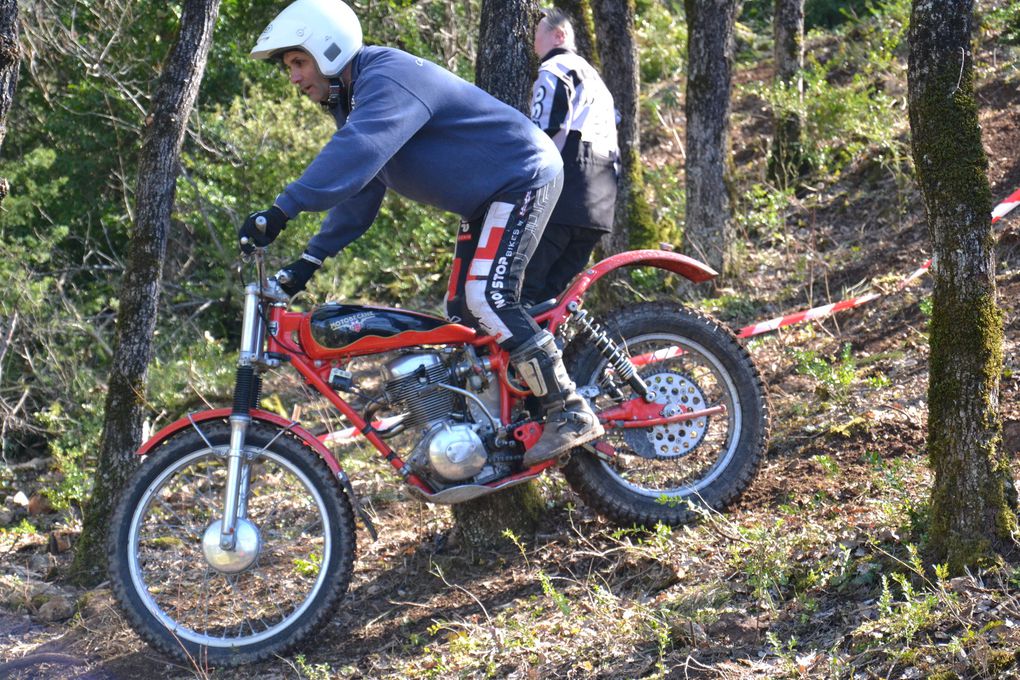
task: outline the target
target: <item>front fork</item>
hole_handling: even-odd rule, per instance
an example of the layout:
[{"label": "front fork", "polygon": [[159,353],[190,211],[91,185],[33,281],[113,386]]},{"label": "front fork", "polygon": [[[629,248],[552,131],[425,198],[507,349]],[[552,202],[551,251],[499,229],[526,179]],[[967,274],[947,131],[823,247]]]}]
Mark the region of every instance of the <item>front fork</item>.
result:
[{"label": "front fork", "polygon": [[227,478],[223,502],[223,514],[220,530],[219,548],[230,552],[236,547],[238,518],[246,518],[250,468],[244,451],[246,431],[251,421],[250,410],[258,402],[261,385],[261,376],[255,371],[255,365],[264,341],[264,327],[259,318],[259,299],[260,285],[252,283],[246,287],[241,346],[235,386],[233,410],[229,419],[231,431],[229,449],[227,455]]}]

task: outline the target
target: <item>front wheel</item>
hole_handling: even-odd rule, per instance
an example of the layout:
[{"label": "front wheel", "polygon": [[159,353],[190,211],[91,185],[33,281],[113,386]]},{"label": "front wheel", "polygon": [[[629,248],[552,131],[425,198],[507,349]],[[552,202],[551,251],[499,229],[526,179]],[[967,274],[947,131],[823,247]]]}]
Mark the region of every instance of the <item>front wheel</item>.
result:
[{"label": "front wheel", "polygon": [[[674,303],[644,303],[611,313],[603,321],[605,331],[633,360],[643,381],[658,395],[657,401],[676,412],[715,411],[712,415],[646,428],[607,427],[607,435],[593,446],[576,449],[563,471],[569,483],[587,503],[619,524],[653,526],[658,522],[675,526],[692,520],[700,507],[722,510],[740,496],[756,475],[767,445],[769,423],[763,381],[747,351],[731,332],[710,317]],[[625,381],[618,379],[610,363],[592,344],[580,339],[567,347],[568,371],[581,389],[587,385],[596,411],[609,409],[635,396]]]},{"label": "front wheel", "polygon": [[108,557],[113,592],[132,627],[150,645],[189,664],[230,666],[259,661],[287,651],[328,620],[349,584],[354,562],[355,530],[351,506],[322,460],[298,440],[277,428],[254,422],[247,429],[243,475],[248,482],[239,520],[238,542],[244,550],[225,551],[217,549],[231,429],[223,421],[180,432],[149,457],[129,481],[117,506],[109,532]]}]

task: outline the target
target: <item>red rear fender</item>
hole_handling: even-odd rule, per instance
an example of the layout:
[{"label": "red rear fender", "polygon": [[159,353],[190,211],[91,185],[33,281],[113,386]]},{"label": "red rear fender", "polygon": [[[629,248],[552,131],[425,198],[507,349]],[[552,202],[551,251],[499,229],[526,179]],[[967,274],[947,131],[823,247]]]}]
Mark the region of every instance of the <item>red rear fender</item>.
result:
[{"label": "red rear fender", "polygon": [[559,304],[551,310],[540,315],[537,321],[550,321],[550,330],[554,330],[568,314],[567,306],[582,296],[594,283],[607,274],[622,267],[650,266],[671,271],[695,283],[707,281],[717,276],[717,272],[703,263],[687,256],[664,250],[649,250],[626,251],[609,257],[578,274],[568,289],[559,299]]},{"label": "red rear fender", "polygon": [[622,267],[649,266],[665,269],[678,274],[696,283],[707,281],[717,276],[717,272],[702,262],[681,254],[663,250],[652,250],[648,249],[624,252],[609,257],[599,262],[581,275],[590,277],[592,283],[611,271]]}]

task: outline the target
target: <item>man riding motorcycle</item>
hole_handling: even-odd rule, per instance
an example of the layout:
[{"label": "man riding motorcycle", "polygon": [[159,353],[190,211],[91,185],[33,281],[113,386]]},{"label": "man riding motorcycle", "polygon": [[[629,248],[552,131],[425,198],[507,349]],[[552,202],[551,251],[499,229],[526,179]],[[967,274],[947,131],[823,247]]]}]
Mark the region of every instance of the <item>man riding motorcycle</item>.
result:
[{"label": "man riding motorcycle", "polygon": [[524,454],[526,467],[548,460],[604,434],[597,417],[568,376],[552,334],[540,329],[519,303],[523,276],[563,186],[562,160],[554,143],[523,114],[437,65],[394,48],[363,46],[361,26],[352,9],[339,0],[297,0],[282,11],[264,30],[250,54],[257,59],[281,59],[294,84],[335,118],[337,131],[298,179],[284,188],[270,208],[250,215],[238,233],[244,247],[269,245],[301,211],[329,211],[318,233],[310,240],[302,256],[277,274],[283,288],[291,296],[301,291],[324,262],[370,228],[387,189],[462,216],[446,300],[448,317],[495,337],[533,393],[540,398],[547,420],[541,439]]}]

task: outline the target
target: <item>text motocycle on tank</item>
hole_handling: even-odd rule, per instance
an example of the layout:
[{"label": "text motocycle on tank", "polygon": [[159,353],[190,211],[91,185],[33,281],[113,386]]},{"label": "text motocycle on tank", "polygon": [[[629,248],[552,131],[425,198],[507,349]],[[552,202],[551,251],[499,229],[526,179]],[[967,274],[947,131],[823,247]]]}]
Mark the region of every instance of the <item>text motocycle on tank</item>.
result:
[{"label": "text motocycle on tank", "polygon": [[[260,408],[262,375],[287,364],[351,423],[348,431],[366,439],[413,494],[430,502],[451,504],[477,498],[532,479],[557,464],[550,460],[525,469],[522,454],[539,439],[543,426],[525,407],[526,392],[494,338],[437,317],[404,310],[330,303],[308,313],[288,312],[289,298],[265,272],[262,249],[254,254],[258,281],[247,285],[233,407],[189,414],[156,434],[137,451],[145,459],[124,490],[109,530],[109,565],[114,593],[134,629],[155,648],[174,656],[222,666],[253,662],[286,652],[328,620],[349,585],[355,558],[355,514],[374,532],[337,457],[325,444],[333,434],[316,436],[299,423]],[[530,310],[536,320],[565,344],[566,365],[581,394],[591,402],[607,433],[603,438],[573,450],[562,470],[572,488],[593,508],[621,525],[677,525],[692,519],[699,508],[724,509],[750,485],[764,453],[769,425],[762,381],[749,355],[730,331],[708,316],[673,302],[637,303],[593,319],[581,305],[588,287],[617,267],[659,267],[700,283],[716,273],[693,259],[667,251],[643,250],[615,255],[582,272],[561,297]],[[354,358],[386,353],[381,385],[368,399],[348,368]],[[356,392],[368,406],[359,411],[349,403]]]}]

